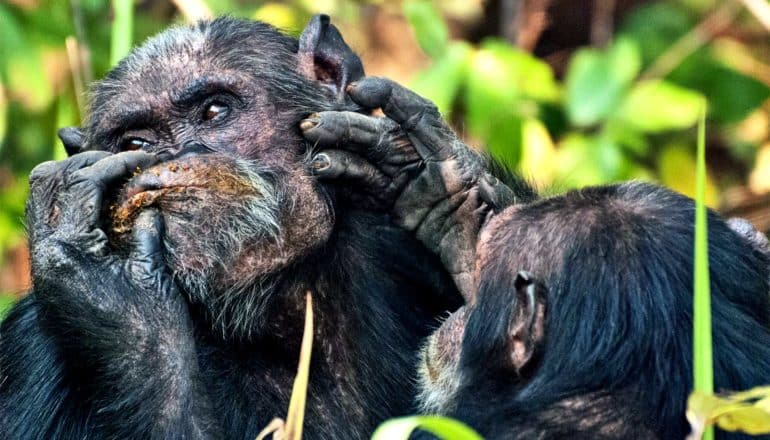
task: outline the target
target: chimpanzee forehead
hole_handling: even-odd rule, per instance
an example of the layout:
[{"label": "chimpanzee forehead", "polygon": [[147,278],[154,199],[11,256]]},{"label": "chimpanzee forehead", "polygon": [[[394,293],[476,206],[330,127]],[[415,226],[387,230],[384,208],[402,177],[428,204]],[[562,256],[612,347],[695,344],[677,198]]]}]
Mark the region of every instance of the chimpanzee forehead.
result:
[{"label": "chimpanzee forehead", "polygon": [[297,41],[262,23],[228,18],[222,18],[188,27],[174,27],[152,38],[136,49],[93,88],[87,135],[90,140],[98,140],[113,128],[110,124],[124,126],[133,119],[166,119],[175,104],[194,94],[196,89],[217,88],[254,100],[271,103],[287,112],[301,114],[325,108],[328,102],[325,91],[298,72],[296,59]]},{"label": "chimpanzee forehead", "polygon": [[184,89],[190,82],[202,77],[215,77],[221,75],[240,76],[240,82],[259,77],[267,78],[287,75],[296,70],[295,46],[297,42],[262,23],[231,19],[218,19],[212,22],[202,22],[192,27],[174,27],[152,38],[134,50],[93,89],[93,110],[99,109],[107,101],[113,101],[118,95],[129,95],[136,90],[136,95],[161,94],[171,89]]}]

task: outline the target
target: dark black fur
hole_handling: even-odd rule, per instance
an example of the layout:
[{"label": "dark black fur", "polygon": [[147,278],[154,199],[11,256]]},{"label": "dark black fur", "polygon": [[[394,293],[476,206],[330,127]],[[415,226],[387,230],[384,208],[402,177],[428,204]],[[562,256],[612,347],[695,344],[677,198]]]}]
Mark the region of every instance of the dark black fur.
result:
[{"label": "dark black fur", "polygon": [[[460,365],[462,384],[452,399],[458,407],[449,414],[469,423],[490,439],[529,438],[641,438],[682,439],[690,430],[684,416],[686,400],[692,386],[692,305],[694,204],[684,196],[648,184],[626,184],[583,189],[522,206],[501,224],[490,240],[496,243],[481,273],[477,303],[471,310],[465,329]],[[715,386],[718,391],[741,390],[770,383],[770,300],[767,281],[770,270],[769,255],[729,227],[722,219],[710,212],[708,224],[713,326]],[[516,377],[508,366],[508,326],[512,315],[514,283],[518,265],[542,278],[548,289],[545,341],[524,377]],[[744,438],[720,432],[717,438]]]},{"label": "dark black fur", "polygon": [[[336,222],[331,237],[323,246],[289,266],[260,280],[270,287],[260,299],[268,298],[264,317],[249,316],[250,303],[231,311],[241,323],[260,322],[246,333],[222,335],[221,330],[212,326],[213,314],[205,298],[189,304],[189,324],[182,309],[177,323],[193,332],[193,339],[176,338],[166,316],[147,316],[134,342],[122,329],[94,317],[78,297],[54,291],[39,281],[41,273],[33,273],[34,287],[1,324],[0,335],[0,437],[11,439],[56,438],[183,438],[200,437],[253,439],[272,418],[285,416],[298,357],[306,290],[313,291],[316,324],[305,428],[305,439],[367,438],[381,420],[413,412],[414,367],[419,344],[435,324],[435,316],[459,305],[459,296],[437,258],[427,253],[411,235],[391,225],[385,215],[371,215],[334,202],[336,189],[328,187],[326,196],[336,209]],[[209,57],[223,67],[248,74],[261,86],[270,108],[262,108],[255,118],[279,117],[283,131],[270,134],[270,141],[300,160],[306,148],[297,132],[298,121],[312,111],[328,108],[355,108],[296,73],[297,41],[263,24],[225,18],[171,31],[136,50],[96,87],[86,136],[88,148],[119,151],[118,139],[103,124],[139,125],[163,121],[165,116],[137,121],[105,120],[104,114],[124,114],[132,108],[115,108],[114,97],[128,90],[147,90],[145,97],[174,89],[151,69],[138,74],[137,69],[169,62],[184,44],[194,45],[194,34],[206,32]],[[119,290],[97,278],[72,281],[70,289],[88,294],[98,290],[111,304],[129,301],[133,293]],[[134,358],[134,347],[149,345],[147,339],[171,340],[170,352]],[[182,413],[170,426],[153,424],[167,412]],[[259,156],[263,163],[281,165],[282,156]],[[207,144],[216,150],[225,139],[214,138]],[[32,237],[32,250],[45,236]],[[195,62],[178,68],[196,68]]]}]

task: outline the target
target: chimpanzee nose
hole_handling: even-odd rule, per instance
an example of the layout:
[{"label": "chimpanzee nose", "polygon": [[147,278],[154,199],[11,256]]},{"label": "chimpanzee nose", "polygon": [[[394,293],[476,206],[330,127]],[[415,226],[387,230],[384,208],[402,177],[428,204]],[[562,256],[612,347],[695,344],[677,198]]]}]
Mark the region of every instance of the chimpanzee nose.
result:
[{"label": "chimpanzee nose", "polygon": [[173,155],[172,159],[178,159],[196,156],[211,153],[215,151],[213,149],[200,142],[196,141],[188,141],[182,144],[182,148]]}]

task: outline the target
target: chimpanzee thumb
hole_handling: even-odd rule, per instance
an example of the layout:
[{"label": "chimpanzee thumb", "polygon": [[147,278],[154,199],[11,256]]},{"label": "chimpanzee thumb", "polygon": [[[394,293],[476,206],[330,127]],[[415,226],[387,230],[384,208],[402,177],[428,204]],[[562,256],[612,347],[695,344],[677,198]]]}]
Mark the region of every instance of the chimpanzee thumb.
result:
[{"label": "chimpanzee thumb", "polygon": [[149,208],[141,211],[134,223],[132,230],[131,245],[131,250],[128,263],[129,270],[136,281],[145,282],[157,281],[163,273],[164,267],[162,237],[163,225],[161,216],[157,209]]}]

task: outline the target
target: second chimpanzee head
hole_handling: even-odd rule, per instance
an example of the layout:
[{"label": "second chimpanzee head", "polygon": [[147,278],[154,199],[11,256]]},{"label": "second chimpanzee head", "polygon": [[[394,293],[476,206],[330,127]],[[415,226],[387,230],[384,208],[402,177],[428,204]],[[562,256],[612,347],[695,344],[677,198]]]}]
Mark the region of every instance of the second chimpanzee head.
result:
[{"label": "second chimpanzee head", "polygon": [[[95,149],[116,152],[139,149],[164,156],[167,160],[151,169],[138,170],[111,206],[113,224],[104,228],[114,232],[116,241],[129,230],[137,212],[147,205],[159,206],[164,222],[168,264],[182,286],[195,299],[211,304],[219,298],[231,308],[259,307],[262,294],[241,290],[270,287],[270,277],[322,246],[331,233],[334,217],[328,194],[310,176],[308,147],[298,133],[298,122],[314,110],[350,108],[343,90],[348,83],[363,76],[363,66],[325,16],[315,16],[298,40],[284,35],[266,24],[227,17],[169,29],[136,49],[94,87],[86,132],[65,128],[60,134],[68,150]],[[261,316],[253,310],[242,314],[252,319]],[[239,326],[231,317],[225,326]]]},{"label": "second chimpanzee head", "polygon": [[[684,438],[689,428],[685,420],[685,404],[692,385],[692,348],[693,204],[689,199],[658,187],[637,183],[585,189],[507,209],[491,220],[480,238],[479,286],[475,298],[448,318],[426,344],[421,364],[422,392],[419,399],[425,411],[447,413],[467,422],[488,438]],[[754,229],[742,222],[726,222],[711,214],[708,224],[714,342],[715,388],[741,390],[765,383],[770,372],[770,350],[767,240],[757,240]]]}]

